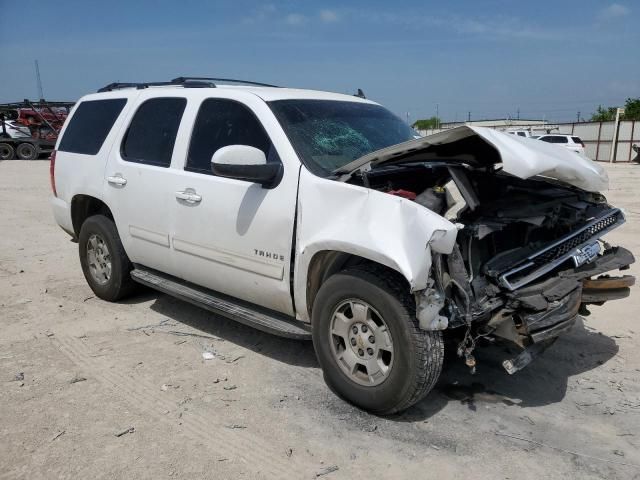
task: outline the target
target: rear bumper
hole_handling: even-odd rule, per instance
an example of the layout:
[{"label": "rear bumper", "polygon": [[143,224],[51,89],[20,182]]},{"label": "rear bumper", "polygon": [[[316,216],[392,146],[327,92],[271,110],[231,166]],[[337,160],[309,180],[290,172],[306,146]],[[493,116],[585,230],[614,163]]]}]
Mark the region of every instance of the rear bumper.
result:
[{"label": "rear bumper", "polygon": [[67,233],[73,237],[75,236],[73,226],[69,204],[62,199],[55,197],[51,197],[50,203],[56,223]]}]

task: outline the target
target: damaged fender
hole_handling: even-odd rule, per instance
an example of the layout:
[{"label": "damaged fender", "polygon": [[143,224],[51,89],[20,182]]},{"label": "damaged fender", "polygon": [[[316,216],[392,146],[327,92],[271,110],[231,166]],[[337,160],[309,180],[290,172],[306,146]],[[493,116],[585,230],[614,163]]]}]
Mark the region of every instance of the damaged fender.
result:
[{"label": "damaged fender", "polygon": [[409,282],[412,293],[427,289],[431,260],[431,251],[448,254],[452,252],[457,234],[457,226],[433,212],[410,200],[354,185],[317,177],[303,168],[300,173],[296,236],[296,257],[294,275],[294,295],[297,319],[309,322],[309,306],[307,302],[307,278],[310,264],[315,254],[324,251],[336,251],[356,255],[384,265],[401,273]]}]

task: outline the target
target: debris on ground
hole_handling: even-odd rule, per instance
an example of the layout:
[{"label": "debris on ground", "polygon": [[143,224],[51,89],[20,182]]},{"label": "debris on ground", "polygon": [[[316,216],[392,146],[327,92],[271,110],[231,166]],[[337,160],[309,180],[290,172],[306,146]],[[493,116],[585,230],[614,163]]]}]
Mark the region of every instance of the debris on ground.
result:
[{"label": "debris on ground", "polygon": [[236,424],[232,424],[230,425],[226,425],[227,428],[232,429],[244,429],[248,428],[244,425]]},{"label": "debris on ground", "polygon": [[87,378],[79,376],[75,376],[74,378],[70,380],[70,384],[73,384],[85,381],[87,380]]},{"label": "debris on ground", "polygon": [[19,372],[19,373],[15,375],[14,380],[15,381],[23,381],[24,379],[24,372]]},{"label": "debris on ground", "polygon": [[60,437],[67,432],[65,431],[67,430],[63,430],[59,432],[50,440],[53,441]]},{"label": "debris on ground", "polygon": [[207,351],[202,353],[202,356],[204,360],[213,360],[215,357],[216,356],[212,353]]},{"label": "debris on ground", "polygon": [[286,451],[286,456],[290,458],[291,457],[293,453],[293,449],[292,448],[288,448]]},{"label": "debris on ground", "polygon": [[340,468],[336,465],[332,465],[321,470],[315,474],[317,479],[317,477],[320,477],[329,474],[338,470]]},{"label": "debris on ground", "polygon": [[134,433],[135,429],[133,426],[131,426],[126,429],[114,434],[115,437],[120,437],[126,434],[133,433]]},{"label": "debris on ground", "polygon": [[223,386],[224,390],[234,390],[238,387],[235,385],[232,385],[228,386]]}]

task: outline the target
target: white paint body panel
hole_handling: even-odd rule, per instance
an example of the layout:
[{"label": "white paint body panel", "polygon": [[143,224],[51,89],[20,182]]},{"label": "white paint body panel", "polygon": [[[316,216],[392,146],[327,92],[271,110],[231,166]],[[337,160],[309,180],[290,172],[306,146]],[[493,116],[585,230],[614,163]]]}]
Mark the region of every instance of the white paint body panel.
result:
[{"label": "white paint body panel", "polygon": [[300,177],[295,273],[295,301],[298,318],[309,322],[306,295],[307,272],[313,256],[322,251],[331,250],[357,255],[387,266],[403,274],[410,284],[412,292],[426,288],[428,275],[431,265],[431,249],[443,253],[451,253],[457,233],[457,227],[449,221],[416,203],[406,199],[362,187],[325,179],[315,176],[303,168]]}]

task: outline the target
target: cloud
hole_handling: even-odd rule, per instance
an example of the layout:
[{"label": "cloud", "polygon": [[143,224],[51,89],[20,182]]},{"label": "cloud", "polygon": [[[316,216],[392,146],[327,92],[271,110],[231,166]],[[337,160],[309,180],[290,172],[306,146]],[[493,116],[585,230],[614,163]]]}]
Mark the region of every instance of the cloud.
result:
[{"label": "cloud", "polygon": [[307,17],[301,14],[296,13],[292,13],[285,16],[285,23],[289,24],[287,25],[297,26],[305,24],[307,21]]},{"label": "cloud", "polygon": [[321,10],[319,15],[322,22],[329,23],[337,22],[340,19],[338,13],[332,10]]},{"label": "cloud", "polygon": [[599,12],[598,17],[601,20],[612,20],[618,18],[623,17],[630,14],[630,9],[623,5],[617,3],[613,3],[608,6]]}]

